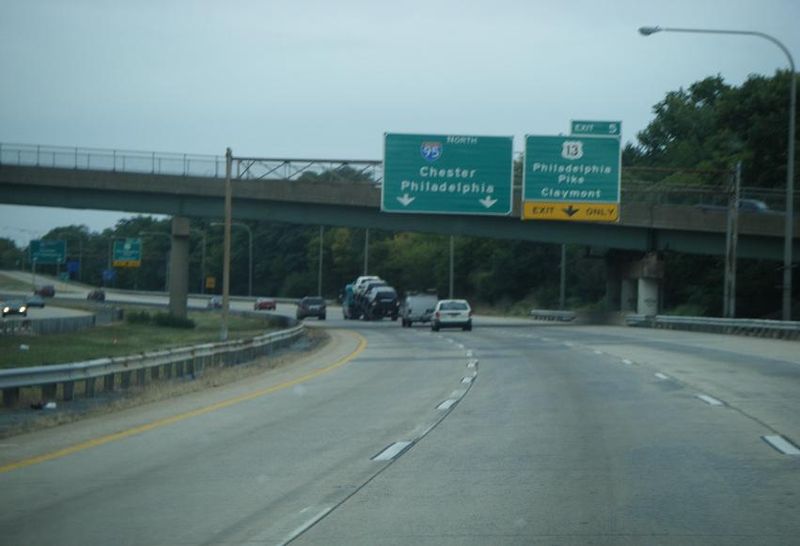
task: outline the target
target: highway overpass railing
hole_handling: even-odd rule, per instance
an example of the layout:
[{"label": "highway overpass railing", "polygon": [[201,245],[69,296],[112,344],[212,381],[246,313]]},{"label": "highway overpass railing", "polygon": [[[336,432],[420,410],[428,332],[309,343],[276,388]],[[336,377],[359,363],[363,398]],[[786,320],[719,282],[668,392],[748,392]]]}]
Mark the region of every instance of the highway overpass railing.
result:
[{"label": "highway overpass railing", "polygon": [[681,316],[672,316],[662,315],[648,316],[636,314],[630,314],[625,317],[626,324],[630,326],[694,331],[763,337],[796,340],[800,339],[800,322],[753,319],[733,319]]},{"label": "highway overpass railing", "polygon": [[144,387],[147,383],[162,378],[187,377],[196,378],[206,367],[237,365],[268,354],[282,347],[287,346],[305,333],[303,324],[288,329],[251,338],[223,342],[202,344],[189,347],[147,352],[130,356],[103,358],[51,366],[41,366],[0,370],[0,388],[3,394],[3,405],[13,407],[19,402],[21,388],[40,388],[42,401],[71,400],[76,396],[76,384],[82,384],[84,397],[94,397],[101,377],[103,391],[113,391],[118,387],[124,390],[134,385]]},{"label": "highway overpass railing", "polygon": [[[169,153],[78,147],[69,147],[5,143],[0,143],[0,165],[59,168],[166,175],[223,178],[225,174],[225,157],[213,155]],[[292,159],[284,158],[235,158],[233,176],[238,179],[249,180],[274,179],[290,180],[305,179],[328,181],[342,180],[378,183],[382,180],[382,162],[375,160]]]},{"label": "highway overpass railing", "polygon": [[[220,178],[225,177],[225,157],[220,155],[189,154],[10,143],[0,143],[0,166],[6,165],[162,175]],[[723,171],[686,171],[679,169],[652,169],[623,167],[621,199],[623,203],[646,203],[654,205],[699,205],[721,210],[726,207],[732,191],[730,173]],[[383,179],[383,163],[379,160],[233,157],[233,176],[240,180],[317,180],[321,182],[344,182],[381,184]],[[742,199],[756,199],[767,204],[771,211],[783,211],[785,207],[785,191],[781,188],[758,188],[744,186],[741,193]],[[706,184],[694,184],[648,180],[652,174],[664,177],[668,173],[700,172],[708,179]],[[519,161],[523,158],[517,153],[514,160]],[[798,193],[795,207],[800,200]]]}]

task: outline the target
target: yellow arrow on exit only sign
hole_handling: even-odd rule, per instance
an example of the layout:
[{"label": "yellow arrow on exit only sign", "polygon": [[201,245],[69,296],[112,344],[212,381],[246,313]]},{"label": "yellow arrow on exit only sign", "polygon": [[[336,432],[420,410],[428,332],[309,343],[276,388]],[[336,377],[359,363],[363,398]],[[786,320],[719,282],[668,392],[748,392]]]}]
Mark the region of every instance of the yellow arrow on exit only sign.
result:
[{"label": "yellow arrow on exit only sign", "polygon": [[522,220],[548,220],[594,222],[617,222],[619,218],[619,205],[615,203],[609,204],[597,204],[581,202],[559,202],[525,201],[523,205]]}]

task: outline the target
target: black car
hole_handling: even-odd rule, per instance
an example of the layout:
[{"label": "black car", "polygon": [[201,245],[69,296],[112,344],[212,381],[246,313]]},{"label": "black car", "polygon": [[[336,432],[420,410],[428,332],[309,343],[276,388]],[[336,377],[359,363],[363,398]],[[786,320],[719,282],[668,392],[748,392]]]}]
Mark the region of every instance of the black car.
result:
[{"label": "black car", "polygon": [[298,304],[296,315],[297,320],[302,320],[302,319],[310,316],[314,316],[321,320],[326,320],[326,303],[324,299],[320,297],[303,297]]},{"label": "black car", "polygon": [[27,314],[27,307],[24,301],[17,300],[10,300],[2,304],[2,317],[4,318],[8,315],[21,315],[26,318]]}]

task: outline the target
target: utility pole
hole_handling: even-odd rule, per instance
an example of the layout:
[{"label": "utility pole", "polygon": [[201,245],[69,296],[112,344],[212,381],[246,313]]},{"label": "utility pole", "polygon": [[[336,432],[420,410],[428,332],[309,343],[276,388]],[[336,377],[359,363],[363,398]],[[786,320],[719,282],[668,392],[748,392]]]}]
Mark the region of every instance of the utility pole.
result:
[{"label": "utility pole", "polygon": [[225,215],[224,236],[223,279],[223,297],[222,320],[220,336],[222,341],[227,341],[228,337],[229,293],[230,275],[231,233],[232,192],[231,183],[232,159],[232,152],[230,148],[226,148],[226,170],[224,211]]},{"label": "utility pole", "polygon": [[737,261],[739,204],[741,183],[741,162],[737,162],[734,176],[734,186],[733,191],[729,199],[728,208],[726,236],[725,274],[724,281],[724,291],[723,314],[724,318],[735,318]]},{"label": "utility pole", "polygon": [[323,268],[323,254],[324,232],[324,226],[321,225],[319,232],[319,252],[318,275],[318,296],[322,298],[322,290]]},{"label": "utility pole", "polygon": [[365,234],[364,253],[364,257],[363,274],[364,276],[368,275],[368,265],[369,243],[369,228],[366,228]]}]

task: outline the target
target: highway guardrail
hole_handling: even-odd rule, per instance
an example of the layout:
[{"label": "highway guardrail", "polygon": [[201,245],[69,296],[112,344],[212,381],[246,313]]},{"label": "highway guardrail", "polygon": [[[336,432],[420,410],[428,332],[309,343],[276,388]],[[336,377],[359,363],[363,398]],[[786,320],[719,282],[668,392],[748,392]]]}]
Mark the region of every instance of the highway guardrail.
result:
[{"label": "highway guardrail", "polygon": [[277,349],[285,346],[304,334],[303,324],[288,329],[251,338],[223,342],[202,344],[183,348],[147,352],[130,356],[103,358],[57,365],[19,368],[0,370],[0,388],[3,394],[3,404],[8,407],[16,406],[22,388],[41,388],[42,400],[53,401],[58,397],[60,384],[60,399],[66,401],[74,399],[76,383],[82,382],[84,396],[93,398],[99,378],[103,378],[102,386],[104,391],[112,391],[118,386],[125,390],[133,385],[144,386],[150,380],[185,376],[196,377],[207,367],[237,365],[273,352]]},{"label": "highway guardrail", "polygon": [[529,316],[537,320],[557,321],[566,322],[574,321],[576,317],[576,313],[572,311],[540,310],[534,309],[529,312]]},{"label": "highway guardrail", "polygon": [[630,326],[694,331],[786,339],[800,340],[800,322],[794,321],[782,321],[758,319],[732,319],[703,317],[659,315],[651,316],[631,314],[625,317],[626,324]]}]

